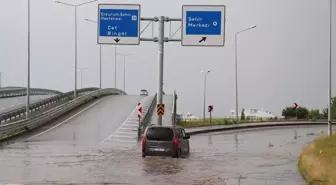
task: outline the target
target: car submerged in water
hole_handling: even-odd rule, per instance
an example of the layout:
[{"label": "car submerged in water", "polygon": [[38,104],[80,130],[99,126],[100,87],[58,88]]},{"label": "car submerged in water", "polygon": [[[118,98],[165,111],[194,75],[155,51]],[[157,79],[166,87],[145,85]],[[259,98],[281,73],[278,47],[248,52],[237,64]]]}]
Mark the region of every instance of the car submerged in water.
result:
[{"label": "car submerged in water", "polygon": [[190,151],[190,147],[189,143],[190,135],[186,134],[184,128],[179,126],[166,126],[150,125],[146,130],[142,139],[142,157],[151,156],[170,156],[174,158],[179,158],[180,156],[184,156],[189,155]]}]

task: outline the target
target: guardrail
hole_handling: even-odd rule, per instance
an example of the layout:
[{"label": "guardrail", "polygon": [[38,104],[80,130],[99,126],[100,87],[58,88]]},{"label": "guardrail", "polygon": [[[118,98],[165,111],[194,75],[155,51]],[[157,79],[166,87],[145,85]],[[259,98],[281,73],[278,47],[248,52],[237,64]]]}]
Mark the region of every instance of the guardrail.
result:
[{"label": "guardrail", "polygon": [[149,107],[147,112],[140,121],[140,123],[138,131],[138,136],[140,136],[143,131],[147,128],[148,124],[149,123],[155,109],[155,107],[157,100],[157,95],[156,93],[150,105],[150,107]]},{"label": "guardrail", "polygon": [[[74,91],[71,91],[66,93],[59,95],[54,96],[37,102],[30,105],[29,110],[30,113],[34,112],[41,109],[41,108],[45,108],[53,105],[72,100],[74,96]],[[26,108],[25,106],[24,106],[17,109],[7,112],[0,114],[0,124],[6,123],[19,120],[20,119],[25,118]],[[99,90],[99,88],[82,88],[84,89],[79,89],[77,90],[78,96],[80,96],[86,93]],[[115,92],[117,92],[120,94],[125,94],[123,91],[115,89]]]},{"label": "guardrail", "polygon": [[[21,96],[25,96],[27,94],[26,89],[27,88],[20,88],[8,89],[4,88],[6,89],[0,89],[0,98],[5,98]],[[63,93],[59,91],[46,89],[36,88],[31,88],[30,91],[31,95],[56,95],[63,94]]]},{"label": "guardrail", "polygon": [[41,126],[70,111],[77,107],[86,103],[90,101],[104,96],[111,95],[122,95],[126,94],[122,91],[117,89],[101,89],[78,97],[78,98],[72,100],[58,106],[42,113],[31,117],[27,119],[25,119],[18,121],[0,125],[0,141],[8,139],[12,137],[28,131]]}]

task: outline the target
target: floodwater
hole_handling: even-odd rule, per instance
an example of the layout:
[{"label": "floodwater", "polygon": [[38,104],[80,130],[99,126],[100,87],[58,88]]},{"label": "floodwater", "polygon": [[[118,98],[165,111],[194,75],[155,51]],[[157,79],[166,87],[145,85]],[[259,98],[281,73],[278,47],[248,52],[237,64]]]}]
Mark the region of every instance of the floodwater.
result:
[{"label": "floodwater", "polygon": [[16,143],[0,150],[0,184],[12,183],[21,184],[87,184],[160,185],[172,184],[191,185],[272,185],[280,184],[291,185],[301,185],[305,184],[297,170],[297,158],[302,147],[306,145],[326,131],[325,127],[310,126],[297,128],[293,127],[261,130],[248,130],[236,132],[223,132],[191,136],[190,142],[191,150],[190,156],[186,158],[175,159],[168,157],[151,157],[141,158],[141,152],[140,143],[131,143],[113,142],[105,144],[67,141],[33,141]]}]

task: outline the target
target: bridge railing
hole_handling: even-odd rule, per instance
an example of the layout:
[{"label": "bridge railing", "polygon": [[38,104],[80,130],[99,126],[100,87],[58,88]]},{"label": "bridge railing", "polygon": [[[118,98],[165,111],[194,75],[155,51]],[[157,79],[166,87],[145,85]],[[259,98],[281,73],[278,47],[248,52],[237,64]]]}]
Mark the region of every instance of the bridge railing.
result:
[{"label": "bridge railing", "polygon": [[105,96],[110,95],[124,95],[125,93],[119,89],[102,89],[87,93],[74,99],[55,107],[40,114],[21,120],[14,122],[2,124],[0,126],[0,140],[4,140],[17,135],[21,133],[26,132],[35,128],[41,126],[70,111],[77,107],[95,99]]},{"label": "bridge railing", "polygon": [[156,104],[157,100],[157,94],[155,94],[152,100],[147,112],[146,113],[140,121],[140,123],[138,131],[138,135],[140,138],[140,136],[144,131],[147,127],[150,122],[151,119],[154,111],[155,109]]},{"label": "bridge railing", "polygon": [[[66,93],[58,95],[39,101],[30,105],[29,109],[29,113],[32,113],[39,110],[43,108],[49,107],[72,100],[74,97],[74,91],[71,91]],[[25,118],[26,108],[25,106],[18,108],[11,111],[0,114],[0,124],[6,123],[19,120]],[[87,93],[88,93],[99,90],[99,88],[82,88],[84,89],[79,89],[77,90],[78,96],[81,96]],[[118,92],[118,94],[126,94],[122,91],[117,89],[114,89],[115,92]]]},{"label": "bridge railing", "polygon": [[[5,98],[21,96],[25,96],[27,94],[26,89],[27,88],[15,88],[13,89],[0,89],[0,98]],[[36,88],[31,88],[30,91],[31,95],[58,95],[63,94],[63,93],[59,91],[46,89]]]}]

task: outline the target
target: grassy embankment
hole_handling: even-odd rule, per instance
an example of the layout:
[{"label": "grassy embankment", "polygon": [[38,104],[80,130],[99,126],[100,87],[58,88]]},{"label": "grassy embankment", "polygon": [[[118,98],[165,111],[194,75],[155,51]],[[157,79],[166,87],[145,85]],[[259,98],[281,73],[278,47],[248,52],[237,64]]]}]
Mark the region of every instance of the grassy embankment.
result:
[{"label": "grassy embankment", "polygon": [[316,140],[309,145],[303,149],[299,158],[298,165],[300,172],[307,182],[311,185],[336,185],[336,133],[331,137],[324,136]]}]

